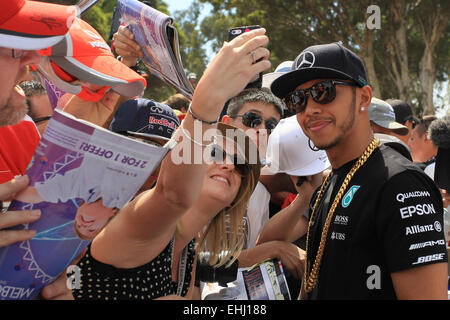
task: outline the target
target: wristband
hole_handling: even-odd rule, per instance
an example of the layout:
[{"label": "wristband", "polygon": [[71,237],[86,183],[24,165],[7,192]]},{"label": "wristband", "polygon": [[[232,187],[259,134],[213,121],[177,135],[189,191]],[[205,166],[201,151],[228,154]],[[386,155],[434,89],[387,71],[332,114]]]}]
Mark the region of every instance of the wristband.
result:
[{"label": "wristband", "polygon": [[217,137],[215,136],[214,135],[213,140],[211,143],[207,144],[203,144],[194,140],[190,135],[184,128],[183,126],[184,122],[184,120],[183,120],[180,125],[179,127],[184,135],[192,142],[199,146],[206,147],[217,144]]},{"label": "wristband", "polygon": [[212,121],[207,121],[200,118],[193,112],[191,108],[191,104],[190,103],[188,110],[188,111],[194,119],[199,121],[203,123],[209,124],[210,125],[215,124],[219,121],[218,120]]}]

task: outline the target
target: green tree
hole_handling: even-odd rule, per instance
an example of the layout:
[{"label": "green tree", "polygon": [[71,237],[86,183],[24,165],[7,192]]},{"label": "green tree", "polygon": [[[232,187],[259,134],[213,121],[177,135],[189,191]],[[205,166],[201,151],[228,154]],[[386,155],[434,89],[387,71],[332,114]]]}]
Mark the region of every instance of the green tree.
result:
[{"label": "green tree", "polygon": [[413,103],[418,114],[434,113],[435,108],[442,108],[446,105],[432,105],[442,103],[442,99],[433,99],[433,88],[439,87],[436,83],[448,80],[449,63],[448,54],[450,50],[449,41],[449,2],[445,0],[383,0],[376,2],[379,9],[380,29],[369,29],[366,24],[371,16],[366,12],[372,1],[364,0],[350,2],[343,0],[296,0],[290,1],[274,0],[199,0],[213,6],[212,14],[202,22],[202,32],[208,40],[215,41],[215,49],[219,47],[224,39],[225,27],[242,25],[259,24],[266,28],[270,39],[271,60],[274,68],[282,61],[294,59],[300,51],[310,45],[338,41],[355,51],[364,61],[367,69],[369,80],[376,96],[384,99],[392,97],[400,98]]}]

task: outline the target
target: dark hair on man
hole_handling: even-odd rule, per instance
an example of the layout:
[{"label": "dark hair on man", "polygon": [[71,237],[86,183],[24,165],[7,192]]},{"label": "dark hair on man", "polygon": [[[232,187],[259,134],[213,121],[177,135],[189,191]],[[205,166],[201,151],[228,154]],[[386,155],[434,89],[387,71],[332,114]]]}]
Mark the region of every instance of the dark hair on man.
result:
[{"label": "dark hair on man", "polygon": [[433,115],[426,115],[422,117],[424,118],[420,118],[415,128],[420,138],[421,137],[427,133],[429,127],[432,122],[437,119],[437,117]]},{"label": "dark hair on man", "polygon": [[284,105],[282,101],[277,97],[267,88],[250,88],[244,90],[240,93],[231,99],[227,107],[227,115],[232,116],[237,115],[245,103],[256,102],[260,102],[264,103],[268,105],[273,105],[279,113],[281,118],[283,117],[283,113]]},{"label": "dark hair on man", "polygon": [[413,113],[411,106],[405,101],[404,100],[396,99],[391,99],[393,98],[385,100],[385,102],[392,106],[393,109],[395,114],[395,121],[400,123],[404,125],[407,120],[413,121],[415,119]]},{"label": "dark hair on man", "polygon": [[165,101],[163,103],[169,106],[173,109],[179,110],[183,112],[185,112],[189,109],[190,100],[181,94],[179,93],[178,93],[171,96]]},{"label": "dark hair on man", "polygon": [[47,94],[46,89],[42,86],[40,82],[35,80],[30,80],[32,81],[25,81],[21,83],[20,82],[20,87],[24,90],[26,98],[27,97],[38,95],[42,95]]}]

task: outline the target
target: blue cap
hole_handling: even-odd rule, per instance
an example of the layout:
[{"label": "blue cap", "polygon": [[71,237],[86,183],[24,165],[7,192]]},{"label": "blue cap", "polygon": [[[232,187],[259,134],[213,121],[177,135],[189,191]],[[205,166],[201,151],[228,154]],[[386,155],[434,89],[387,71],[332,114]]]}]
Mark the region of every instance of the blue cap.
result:
[{"label": "blue cap", "polygon": [[180,124],[179,120],[173,109],[166,105],[152,100],[141,98],[129,100],[120,105],[116,111],[110,126],[110,130],[117,133],[129,133],[146,137],[162,139],[168,141]]}]

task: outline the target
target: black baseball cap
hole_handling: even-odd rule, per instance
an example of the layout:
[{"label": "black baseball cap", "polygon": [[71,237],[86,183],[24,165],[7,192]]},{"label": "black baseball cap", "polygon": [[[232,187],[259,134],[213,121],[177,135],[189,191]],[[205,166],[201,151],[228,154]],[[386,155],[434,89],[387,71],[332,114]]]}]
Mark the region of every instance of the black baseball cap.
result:
[{"label": "black baseball cap", "polygon": [[393,108],[395,115],[395,121],[400,122],[398,123],[404,124],[407,120],[414,121],[418,122],[418,119],[414,116],[411,108],[409,104],[405,101],[397,99],[387,99],[386,102],[390,104]]},{"label": "black baseball cap", "polygon": [[168,141],[180,124],[179,120],[173,109],[166,105],[152,100],[141,98],[129,100],[121,104],[116,111],[113,119],[110,125],[110,130],[117,133],[125,133],[145,137],[161,139]]},{"label": "black baseball cap", "polygon": [[301,52],[297,57],[291,67],[291,71],[281,76],[272,83],[271,90],[276,96],[282,98],[292,91],[298,86],[308,81],[321,78],[328,79],[333,79],[350,80],[362,87],[368,84],[365,66],[361,59],[353,52],[343,46],[338,42],[311,46]]}]

